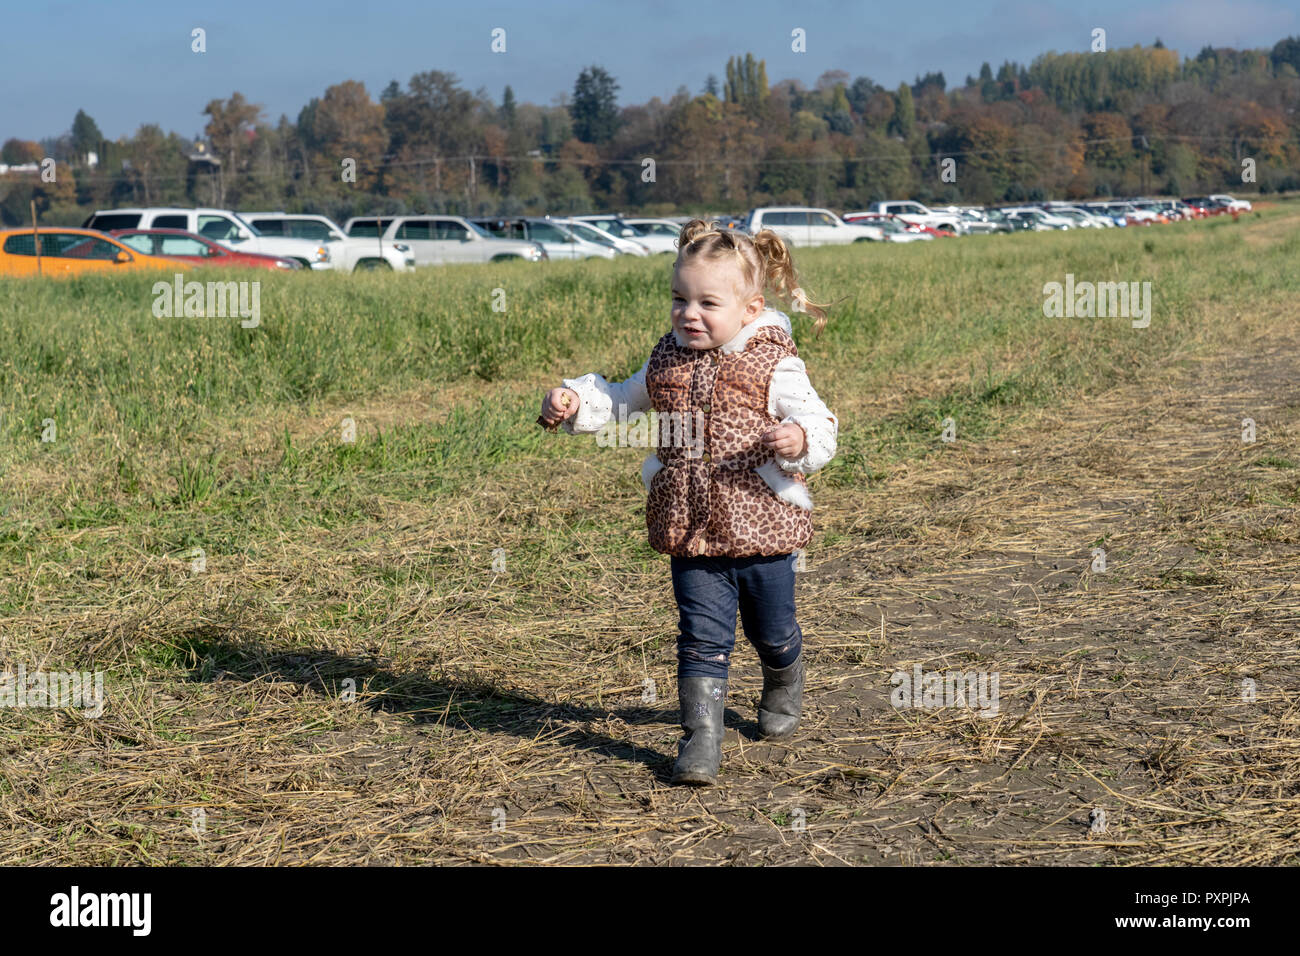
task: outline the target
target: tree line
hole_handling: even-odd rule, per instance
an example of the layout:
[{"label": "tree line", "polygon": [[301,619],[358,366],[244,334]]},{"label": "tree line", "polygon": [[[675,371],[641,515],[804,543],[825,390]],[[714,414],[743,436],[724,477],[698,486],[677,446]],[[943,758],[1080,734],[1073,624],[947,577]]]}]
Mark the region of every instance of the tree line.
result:
[{"label": "tree line", "polygon": [[1232,190],[1269,192],[1300,189],[1300,38],[1291,37],[1267,51],[1206,47],[1186,60],[1160,43],[1095,53],[1045,53],[1027,65],[1007,61],[950,87],[940,71],[890,89],[842,70],[827,70],[810,89],[792,78],[769,85],[766,62],[747,54],[728,59],[722,83],[712,74],[697,95],[681,87],[671,99],[619,107],[617,79],[596,64],[580,71],[571,93],[548,106],[519,101],[509,85],[497,103],[485,89],[464,90],[454,74],[436,70],[414,74],[403,88],[395,79],[375,99],[361,82],[344,80],[274,124],[239,92],[206,104],[203,143],[145,122],[133,136],[106,142],[92,117],[78,110],[67,133],[38,143],[10,137],[0,149],[0,162],[13,165],[55,160],[53,183],[29,172],[0,175],[0,216],[8,226],[26,221],[30,199],[49,222],[78,223],[90,209],[130,205],[198,205],[327,213],[333,216],[438,212],[476,215],[510,215],[614,209],[656,214],[733,211],[776,202],[847,208],[907,196],[931,203],[978,203]]}]

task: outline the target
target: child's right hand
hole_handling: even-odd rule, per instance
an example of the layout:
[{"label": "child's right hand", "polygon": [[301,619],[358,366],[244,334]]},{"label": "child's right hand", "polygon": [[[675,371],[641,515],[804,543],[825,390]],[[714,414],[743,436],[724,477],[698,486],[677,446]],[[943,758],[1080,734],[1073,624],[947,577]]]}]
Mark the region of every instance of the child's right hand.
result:
[{"label": "child's right hand", "polygon": [[581,399],[574,390],[562,387],[552,389],[543,400],[541,412],[541,417],[549,425],[556,425],[577,413]]}]

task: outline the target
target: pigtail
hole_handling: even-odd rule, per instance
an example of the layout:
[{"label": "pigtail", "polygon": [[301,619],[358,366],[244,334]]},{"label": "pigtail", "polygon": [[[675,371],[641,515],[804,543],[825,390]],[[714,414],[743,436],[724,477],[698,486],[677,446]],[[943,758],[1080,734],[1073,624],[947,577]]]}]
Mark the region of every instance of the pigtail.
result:
[{"label": "pigtail", "polygon": [[695,218],[686,223],[679,232],[678,249],[683,250],[689,245],[706,235],[718,231],[716,221],[707,223],[704,219]]},{"label": "pigtail", "polygon": [[767,285],[778,295],[791,303],[792,311],[803,312],[816,318],[813,331],[819,337],[828,320],[826,309],[830,303],[818,303],[811,300],[800,284],[789,249],[783,239],[771,229],[761,229],[751,240],[763,264]]}]

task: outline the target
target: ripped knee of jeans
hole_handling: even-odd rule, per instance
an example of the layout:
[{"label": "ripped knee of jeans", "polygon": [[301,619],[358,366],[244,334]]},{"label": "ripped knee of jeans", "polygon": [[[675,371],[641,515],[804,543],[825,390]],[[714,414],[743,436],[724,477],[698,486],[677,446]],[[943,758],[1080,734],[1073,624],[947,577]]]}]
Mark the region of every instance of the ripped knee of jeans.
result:
[{"label": "ripped knee of jeans", "polygon": [[683,657],[693,660],[714,663],[728,664],[728,654],[724,652],[710,655],[699,653],[696,649],[689,647],[684,647],[681,652]]},{"label": "ripped knee of jeans", "polygon": [[773,656],[778,657],[787,653],[801,643],[802,637],[802,632],[797,628],[784,643],[777,647],[773,648],[770,652]]}]

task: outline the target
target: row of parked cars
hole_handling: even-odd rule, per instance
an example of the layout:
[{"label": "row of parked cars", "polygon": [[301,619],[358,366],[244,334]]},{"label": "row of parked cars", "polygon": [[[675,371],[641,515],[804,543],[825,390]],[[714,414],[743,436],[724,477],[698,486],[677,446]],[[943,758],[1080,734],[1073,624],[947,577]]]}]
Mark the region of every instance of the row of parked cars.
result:
[{"label": "row of parked cars", "polygon": [[1172,222],[1225,214],[1237,215],[1252,208],[1250,202],[1223,195],[1181,198],[1138,198],[1127,200],[1084,202],[1080,203],[1048,202],[1016,207],[981,210],[961,209],[957,210],[967,221],[967,231],[989,229],[980,222],[993,225],[996,231],[1026,231],[1066,230],[1072,228],[1109,228]]},{"label": "row of parked cars", "polygon": [[[39,229],[41,272],[66,274],[110,268],[165,267],[169,264],[243,266],[275,270],[408,271],[420,266],[512,260],[534,261],[673,254],[684,217],[676,219],[623,217],[618,215],[477,217],[426,215],[353,217],[341,226],[323,215],[276,212],[245,212],[208,208],[134,208],[96,211],[79,229]],[[965,235],[1145,225],[1250,210],[1250,202],[1222,195],[1176,199],[1140,199],[1075,203],[1051,202],[1002,208],[950,206],[932,209],[911,200],[882,201],[841,216],[823,208],[792,206],[755,208],[742,217],[719,216],[721,226],[751,233],[770,228],[795,246],[880,242],[913,242]],[[37,237],[31,229],[0,231],[0,275],[22,275],[37,272]]]},{"label": "row of parked cars", "polygon": [[447,215],[427,215],[351,218],[342,226],[322,215],[275,212],[241,212],[210,208],[129,208],[96,211],[78,228],[42,228],[37,236],[30,228],[0,232],[0,275],[68,274],[112,268],[156,267],[170,264],[244,266],[276,270],[407,271],[419,266],[521,259],[531,261],[674,253],[680,222],[658,219],[621,219],[616,216],[470,218]]},{"label": "row of parked cars", "polygon": [[916,201],[904,200],[877,202],[860,211],[849,211],[838,217],[828,210],[809,207],[771,207],[751,210],[746,216],[724,218],[724,226],[752,232],[769,227],[796,245],[838,244],[866,239],[895,242],[927,241],[942,237],[1080,228],[1107,228],[1145,225],[1231,213],[1235,215],[1252,208],[1250,202],[1223,195],[1182,198],[1145,198],[1074,203],[1047,202],[1017,206],[991,207],[948,206],[931,209]]}]

